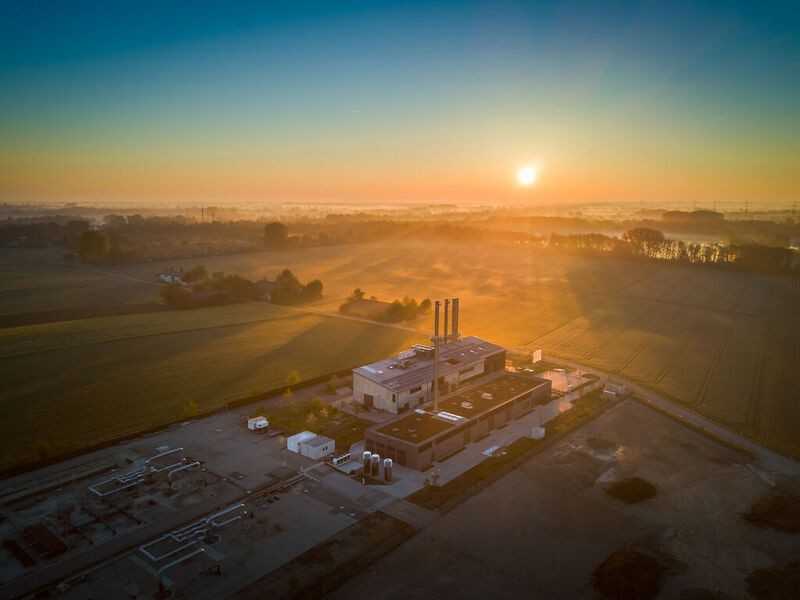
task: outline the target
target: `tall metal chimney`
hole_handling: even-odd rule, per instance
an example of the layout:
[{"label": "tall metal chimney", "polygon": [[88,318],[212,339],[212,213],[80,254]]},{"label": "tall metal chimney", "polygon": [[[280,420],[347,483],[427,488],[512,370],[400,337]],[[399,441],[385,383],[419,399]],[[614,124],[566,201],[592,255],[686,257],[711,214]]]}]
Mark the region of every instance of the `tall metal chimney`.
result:
[{"label": "tall metal chimney", "polygon": [[450,300],[445,298],[444,303],[444,324],[443,331],[444,335],[443,335],[445,345],[448,341],[449,331],[449,312]]},{"label": "tall metal chimney", "polygon": [[434,334],[432,341],[434,346],[433,365],[433,378],[431,384],[431,392],[433,403],[434,412],[438,412],[438,373],[439,351],[440,340],[439,331],[440,301],[436,300],[434,307]]},{"label": "tall metal chimney", "polygon": [[458,340],[459,336],[459,318],[460,304],[458,298],[453,298],[452,303],[452,340]]}]

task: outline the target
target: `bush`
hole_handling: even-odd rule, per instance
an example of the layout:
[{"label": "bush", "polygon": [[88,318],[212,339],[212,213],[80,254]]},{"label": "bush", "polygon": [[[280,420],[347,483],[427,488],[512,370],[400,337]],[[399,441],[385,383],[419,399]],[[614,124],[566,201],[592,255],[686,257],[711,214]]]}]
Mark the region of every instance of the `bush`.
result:
[{"label": "bush", "polygon": [[613,483],[605,490],[607,494],[629,504],[633,504],[655,497],[657,493],[656,487],[651,483],[638,477],[633,477],[621,480]]},{"label": "bush", "polygon": [[749,512],[744,514],[743,518],[756,526],[770,528],[789,533],[800,533],[800,498],[783,494],[773,494],[761,498],[753,504]]},{"label": "bush", "polygon": [[593,585],[596,591],[605,597],[617,600],[644,600],[657,597],[664,568],[655,558],[632,548],[624,548],[613,553],[602,563],[595,570],[593,574]]},{"label": "bush", "polygon": [[777,567],[766,569],[758,569],[754,571],[746,578],[748,593],[758,600],[774,600],[794,598],[800,598],[800,562],[792,562],[783,567]]}]

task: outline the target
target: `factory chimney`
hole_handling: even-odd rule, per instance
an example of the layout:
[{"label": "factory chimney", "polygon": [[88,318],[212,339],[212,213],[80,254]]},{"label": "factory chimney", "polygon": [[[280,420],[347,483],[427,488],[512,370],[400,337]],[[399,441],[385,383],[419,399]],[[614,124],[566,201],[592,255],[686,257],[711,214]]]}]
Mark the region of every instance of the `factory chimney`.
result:
[{"label": "factory chimney", "polygon": [[[440,338],[439,333],[440,301],[436,300],[434,306],[434,334],[432,341],[434,346],[433,363],[433,379],[431,383],[431,392],[433,403],[434,412],[438,412],[438,373],[439,351]],[[445,331],[447,326],[445,317]]]},{"label": "factory chimney", "polygon": [[460,304],[458,298],[454,298],[452,301],[452,336],[451,336],[454,341],[457,341],[459,337],[459,314]]},{"label": "factory chimney", "polygon": [[444,343],[446,344],[448,343],[449,329],[449,314],[450,300],[445,298],[444,303],[444,322],[443,333]]},{"label": "factory chimney", "polygon": [[434,343],[438,339],[439,335],[440,308],[440,301],[436,300],[434,304]]}]

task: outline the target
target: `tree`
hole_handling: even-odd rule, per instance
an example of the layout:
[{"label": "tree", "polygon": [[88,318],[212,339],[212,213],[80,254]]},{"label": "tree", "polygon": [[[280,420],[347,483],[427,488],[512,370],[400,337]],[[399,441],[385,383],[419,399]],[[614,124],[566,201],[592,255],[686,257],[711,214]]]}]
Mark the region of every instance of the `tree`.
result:
[{"label": "tree", "polygon": [[426,314],[430,311],[432,303],[429,298],[426,298],[419,303],[418,312],[421,314]]},{"label": "tree", "polygon": [[179,285],[171,284],[163,286],[160,291],[160,294],[165,303],[176,308],[190,308],[192,305],[192,292]]},{"label": "tree", "polygon": [[316,279],[309,282],[304,288],[302,294],[302,299],[305,301],[311,301],[319,299],[322,297],[323,284],[320,280]]},{"label": "tree", "polygon": [[187,283],[192,283],[206,280],[208,277],[208,273],[205,266],[199,265],[194,267],[185,273],[182,277],[183,281]]},{"label": "tree", "polygon": [[191,400],[187,402],[184,408],[184,413],[187,418],[193,418],[199,415],[199,405],[195,400]]},{"label": "tree", "polygon": [[79,242],[79,254],[82,260],[95,260],[107,256],[109,249],[109,241],[106,235],[101,232],[90,230],[81,234]]},{"label": "tree", "polygon": [[273,248],[282,248],[286,246],[288,242],[288,227],[280,222],[273,222],[265,225],[264,230],[264,242],[266,247]]},{"label": "tree", "polygon": [[365,292],[359,288],[355,288],[352,293],[351,295],[351,299],[356,300],[361,300],[365,297]]}]

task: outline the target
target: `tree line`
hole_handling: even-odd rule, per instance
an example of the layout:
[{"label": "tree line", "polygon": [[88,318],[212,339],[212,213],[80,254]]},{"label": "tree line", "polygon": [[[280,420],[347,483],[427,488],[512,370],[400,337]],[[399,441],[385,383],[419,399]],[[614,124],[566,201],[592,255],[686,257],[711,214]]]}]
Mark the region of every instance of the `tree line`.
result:
[{"label": "tree line", "polygon": [[606,255],[624,257],[634,257],[688,264],[724,266],[743,270],[766,273],[787,273],[799,270],[800,266],[797,254],[790,248],[776,247],[757,244],[731,244],[686,242],[667,238],[661,231],[649,228],[635,228],[627,231],[620,237],[613,237],[598,233],[562,235],[552,233],[547,247],[561,251],[597,255]]},{"label": "tree line", "polygon": [[304,284],[288,269],[284,269],[273,281],[264,280],[256,282],[238,275],[230,275],[219,272],[209,275],[205,266],[199,265],[181,275],[181,283],[173,283],[162,286],[161,297],[165,303],[175,308],[184,309],[213,306],[257,300],[266,300],[274,304],[285,305],[297,305],[317,300],[322,297],[323,285],[321,281],[316,279]]}]

